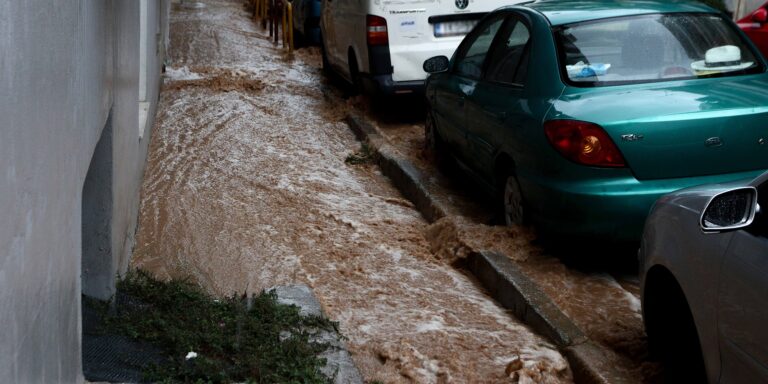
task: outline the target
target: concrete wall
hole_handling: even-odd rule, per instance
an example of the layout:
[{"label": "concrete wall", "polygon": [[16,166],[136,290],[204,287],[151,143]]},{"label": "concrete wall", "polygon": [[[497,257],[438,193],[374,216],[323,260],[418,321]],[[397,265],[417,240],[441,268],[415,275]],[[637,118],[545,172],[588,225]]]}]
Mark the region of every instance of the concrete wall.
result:
[{"label": "concrete wall", "polygon": [[[110,258],[99,260],[92,273],[84,275],[89,295],[107,298],[114,289],[114,276],[126,270],[132,249],[139,199],[138,194],[145,161],[149,134],[139,139],[139,3],[134,0],[73,0],[63,1],[25,0],[21,1],[0,1],[0,149],[0,249],[0,322],[5,328],[0,336],[0,383],[19,383],[82,382],[80,301],[81,293],[81,268],[92,267],[81,259],[90,237],[82,233],[83,188],[94,153],[111,113],[111,164],[101,164],[112,172],[109,188],[95,184],[94,192],[112,189],[112,201],[107,213]],[[160,76],[159,61],[147,70],[152,77],[148,90],[149,109],[154,110]],[[159,12],[169,9],[167,0],[149,0],[149,7]]]},{"label": "concrete wall", "polygon": [[139,3],[134,0],[115,1],[116,24],[115,61],[114,102],[113,106],[114,126],[113,148],[115,160],[113,164],[113,200],[112,236],[113,262],[111,266],[112,273],[107,276],[111,279],[108,287],[101,287],[96,291],[83,291],[87,295],[99,298],[106,298],[112,295],[118,272],[123,273],[127,268],[133,243],[139,200],[139,192],[146,156],[148,140],[139,136],[139,27]]}]

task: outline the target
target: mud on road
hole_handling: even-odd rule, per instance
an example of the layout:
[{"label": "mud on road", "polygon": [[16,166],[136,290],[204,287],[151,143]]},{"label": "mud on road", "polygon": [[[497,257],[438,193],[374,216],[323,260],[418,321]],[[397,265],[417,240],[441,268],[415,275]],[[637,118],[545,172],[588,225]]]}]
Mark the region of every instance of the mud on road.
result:
[{"label": "mud on road", "polygon": [[451,245],[445,230],[432,228],[372,164],[350,165],[344,160],[361,147],[343,120],[353,102],[328,100],[323,95],[319,51],[305,48],[291,55],[274,47],[245,11],[242,2],[206,0],[197,8],[174,5],[171,20],[171,58],[153,130],[145,178],[133,266],[143,268],[162,278],[188,277],[214,294],[253,293],[277,285],[302,282],[312,287],[330,318],[338,322],[355,361],[367,381],[436,383],[451,382],[486,382],[557,383],[572,381],[567,362],[550,343],[533,333],[493,302],[471,277],[450,266],[447,253],[435,244]]}]

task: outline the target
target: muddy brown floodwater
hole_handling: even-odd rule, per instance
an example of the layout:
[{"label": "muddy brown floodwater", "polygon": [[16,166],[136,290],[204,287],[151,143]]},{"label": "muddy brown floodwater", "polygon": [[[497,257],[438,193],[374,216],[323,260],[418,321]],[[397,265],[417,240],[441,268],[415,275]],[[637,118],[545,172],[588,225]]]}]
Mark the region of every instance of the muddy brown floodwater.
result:
[{"label": "muddy brown floodwater", "polygon": [[174,4],[171,20],[171,57],[153,131],[142,193],[142,203],[133,266],[143,268],[162,278],[188,277],[214,294],[253,293],[278,285],[299,282],[311,285],[329,317],[337,322],[366,381],[435,383],[478,382],[562,383],[572,381],[568,363],[550,343],[538,336],[493,302],[473,279],[440,260],[429,240],[428,224],[373,165],[348,165],[344,158],[361,148],[343,119],[350,107],[344,102],[332,102],[323,96],[318,49],[301,49],[290,55],[274,47],[245,11],[241,1],[206,1],[196,8]]},{"label": "muddy brown floodwater", "polygon": [[488,203],[488,198],[474,190],[466,176],[454,169],[447,175],[435,168],[433,159],[424,149],[424,108],[410,100],[396,102],[392,105],[373,104],[364,97],[358,96],[349,104],[359,113],[377,124],[386,141],[396,149],[398,155],[415,165],[422,175],[427,175],[422,181],[425,188],[447,207],[448,215],[432,224],[427,229],[431,250],[438,258],[450,263],[478,250],[493,250],[509,256],[528,276],[534,280],[565,314],[569,316],[590,338],[604,346],[606,363],[637,379],[638,383],[657,383],[663,381],[660,363],[649,360],[646,337],[643,326],[636,268],[637,246],[631,244],[627,247],[604,247],[603,243],[595,240],[543,238],[532,228],[512,228],[493,224],[499,221],[497,206]]}]

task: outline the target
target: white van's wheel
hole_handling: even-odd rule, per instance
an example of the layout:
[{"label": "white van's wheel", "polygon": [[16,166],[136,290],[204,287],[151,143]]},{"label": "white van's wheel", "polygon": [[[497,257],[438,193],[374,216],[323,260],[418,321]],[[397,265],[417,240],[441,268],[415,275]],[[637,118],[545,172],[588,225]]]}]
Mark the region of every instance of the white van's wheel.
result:
[{"label": "white van's wheel", "polygon": [[321,44],[322,71],[326,74],[330,74],[331,73],[330,64],[328,60],[327,54],[325,46],[323,39],[321,34],[320,38]]},{"label": "white van's wheel", "polygon": [[362,93],[363,87],[361,78],[357,62],[355,56],[350,52],[348,60],[349,64],[350,77],[352,82],[353,91],[355,94]]}]

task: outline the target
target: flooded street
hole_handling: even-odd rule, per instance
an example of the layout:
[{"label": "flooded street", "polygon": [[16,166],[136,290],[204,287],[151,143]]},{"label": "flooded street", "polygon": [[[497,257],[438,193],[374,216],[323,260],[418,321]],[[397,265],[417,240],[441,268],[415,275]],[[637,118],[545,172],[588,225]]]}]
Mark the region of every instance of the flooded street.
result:
[{"label": "flooded street", "polygon": [[501,224],[500,208],[470,184],[466,176],[454,168],[447,174],[435,168],[433,160],[425,150],[424,131],[424,108],[407,102],[402,105],[373,107],[365,101],[358,101],[355,106],[366,118],[376,123],[387,142],[397,150],[398,155],[413,164],[425,178],[422,185],[447,208],[448,216],[438,220],[427,229],[433,252],[441,259],[451,262],[465,257],[473,250],[491,250],[507,255],[529,277],[537,283],[554,302],[589,338],[605,347],[605,357],[609,364],[644,383],[663,382],[660,364],[649,360],[646,337],[642,321],[639,282],[637,276],[637,244],[608,244],[597,239],[549,238],[536,232],[534,228],[509,228]]},{"label": "flooded street", "polygon": [[[143,187],[139,229],[133,264],[162,278],[188,277],[215,294],[254,293],[273,286],[301,282],[312,287],[331,320],[338,321],[351,353],[366,381],[435,383],[480,382],[560,383],[572,381],[568,364],[553,345],[531,331],[493,301],[470,276],[451,266],[452,260],[471,247],[487,247],[507,241],[529,243],[528,235],[499,227],[477,227],[468,219],[469,232],[458,232],[460,217],[430,225],[372,164],[347,164],[346,158],[361,148],[343,119],[355,103],[324,94],[318,49],[302,49],[290,54],[273,46],[268,37],[250,18],[241,1],[204,1],[199,8],[174,4],[171,19],[171,55],[152,138]],[[459,233],[471,233],[475,243],[464,243]]]}]

